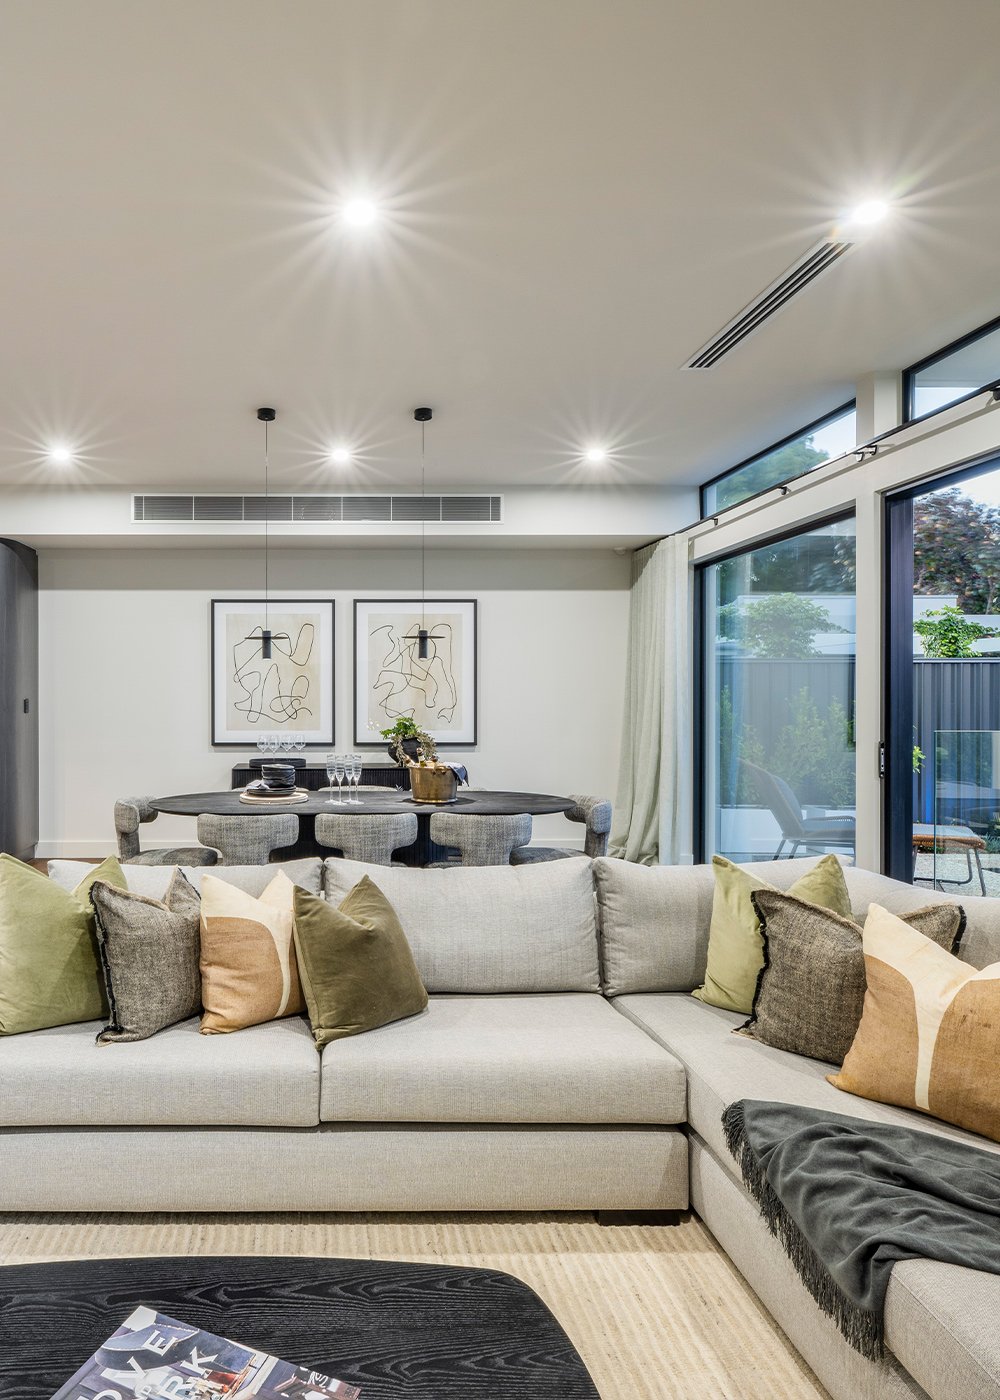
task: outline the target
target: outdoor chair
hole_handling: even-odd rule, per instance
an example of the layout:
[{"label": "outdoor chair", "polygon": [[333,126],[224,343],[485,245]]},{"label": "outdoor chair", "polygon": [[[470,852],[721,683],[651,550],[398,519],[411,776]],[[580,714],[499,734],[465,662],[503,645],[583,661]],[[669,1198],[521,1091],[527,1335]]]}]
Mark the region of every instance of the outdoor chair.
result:
[{"label": "outdoor chair", "polygon": [[166,865],[207,866],[217,864],[217,852],[204,846],[165,848],[142,850],[138,833],[140,824],[152,822],[159,814],[147,797],[132,797],[115,801],[114,818],[120,863],[153,866]]},{"label": "outdoor chair", "polygon": [[[854,852],[856,836],[856,820],[854,816],[830,817],[804,817],[802,805],[786,781],[762,768],[745,760],[740,760],[740,767],[756,787],[761,806],[770,811],[778,823],[781,833],[781,839],[772,859],[793,858],[800,847],[809,850],[830,846],[847,848]],[[784,853],[786,844],[791,848]]]}]

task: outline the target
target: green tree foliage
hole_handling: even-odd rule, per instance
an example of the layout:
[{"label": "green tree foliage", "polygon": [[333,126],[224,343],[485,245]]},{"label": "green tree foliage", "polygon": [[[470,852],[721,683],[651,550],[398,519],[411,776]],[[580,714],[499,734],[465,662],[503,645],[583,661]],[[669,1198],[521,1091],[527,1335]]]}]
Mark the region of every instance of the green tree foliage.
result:
[{"label": "green tree foliage", "polygon": [[741,760],[760,766],[764,765],[765,756],[763,747],[753,727],[744,723],[737,730],[730,688],[722,687],[719,703],[719,800],[722,805],[752,804],[756,799],[753,782],[739,765]]},{"label": "green tree foliage", "polygon": [[956,488],[920,496],[914,503],[914,591],[916,595],[955,594],[960,612],[978,614],[1000,611],[1000,509],[971,499]]},{"label": "green tree foliage", "polygon": [[733,601],[717,610],[721,634],[728,639],[738,641],[754,656],[778,659],[796,659],[817,655],[814,640],[818,632],[836,632],[844,630],[833,623],[826,608],[801,595],[789,592],[764,594],[742,605]]},{"label": "green tree foliage", "polygon": [[925,655],[932,658],[973,658],[983,654],[975,648],[975,643],[983,638],[1000,636],[1000,631],[965,617],[960,606],[947,605],[939,609],[931,610],[913,623],[913,629],[922,639]]},{"label": "green tree foliage", "polygon": [[839,700],[831,699],[824,717],[806,687],[791,701],[789,721],[779,733],[771,760],[771,771],[784,778],[800,800],[833,807],[853,807],[855,800],[855,754],[853,736],[847,714]]},{"label": "green tree foliage", "polygon": [[716,509],[721,510],[744,500],[757,493],[806,473],[829,458],[828,453],[815,447],[811,435],[777,449],[742,468],[739,472],[719,483],[716,489]]}]

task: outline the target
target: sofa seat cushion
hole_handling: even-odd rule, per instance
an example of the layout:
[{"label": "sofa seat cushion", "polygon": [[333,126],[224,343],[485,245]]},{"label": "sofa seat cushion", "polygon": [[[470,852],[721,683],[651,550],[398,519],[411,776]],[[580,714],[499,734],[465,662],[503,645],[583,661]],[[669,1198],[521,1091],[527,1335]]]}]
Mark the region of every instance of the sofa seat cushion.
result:
[{"label": "sofa seat cushion", "polygon": [[[295,884],[314,894],[320,894],[322,886],[322,860],[316,857],[269,864],[241,866],[180,866],[182,871],[190,883],[200,892],[202,879],[207,875],[222,881],[258,898],[280,870]],[[127,863],[121,867],[130,892],[163,901],[172,876],[174,866],[146,866]],[[72,890],[93,867],[88,862],[55,859],[48,861],[48,876],[62,888]]]},{"label": "sofa seat cushion", "polygon": [[321,1113],[322,1121],[623,1124],[673,1124],[685,1117],[685,1077],[677,1060],[610,1006],[599,994],[557,994],[431,997],[427,1010],[418,1016],[327,1045],[323,1052]]},{"label": "sofa seat cushion", "polygon": [[338,905],[366,874],[380,889],[395,908],[424,985],[430,994],[592,992],[599,991],[596,905],[590,859],[581,859],[524,866],[455,867],[442,869],[375,866],[331,857],[325,863],[325,898]]},{"label": "sofa seat cushion", "polygon": [[198,1019],[187,1020],[140,1042],[97,1046],[100,1021],[39,1031],[0,1040],[0,1127],[145,1126],[314,1126],[318,1121],[320,1063],[306,1021],[292,1017],[222,1036],[201,1036]]},{"label": "sofa seat cushion", "polygon": [[618,997],[613,1007],[649,1033],[685,1066],[688,1082],[688,1122],[734,1175],[738,1171],[726,1147],[721,1121],[724,1108],[741,1097],[797,1104],[880,1122],[895,1123],[958,1140],[989,1151],[1000,1152],[999,1145],[916,1112],[867,1100],[838,1090],[826,1081],[830,1064],[779,1050],[731,1032],[745,1020],[741,1015],[705,1005],[684,994],[666,993]]}]

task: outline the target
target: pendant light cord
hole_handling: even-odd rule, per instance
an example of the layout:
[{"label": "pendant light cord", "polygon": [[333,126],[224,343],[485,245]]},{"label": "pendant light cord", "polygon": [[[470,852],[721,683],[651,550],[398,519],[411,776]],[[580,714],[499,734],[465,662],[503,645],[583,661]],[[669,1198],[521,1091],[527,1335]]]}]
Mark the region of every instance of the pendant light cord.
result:
[{"label": "pendant light cord", "polygon": [[425,478],[425,445],[426,423],[421,421],[421,629],[426,630],[425,613],[426,591],[426,501]]},{"label": "pendant light cord", "polygon": [[264,628],[265,632],[269,630],[269,554],[268,550],[269,538],[269,423],[266,419],[264,423],[265,443],[264,465],[265,469],[265,507],[264,520],[265,526],[264,539],[265,611]]}]

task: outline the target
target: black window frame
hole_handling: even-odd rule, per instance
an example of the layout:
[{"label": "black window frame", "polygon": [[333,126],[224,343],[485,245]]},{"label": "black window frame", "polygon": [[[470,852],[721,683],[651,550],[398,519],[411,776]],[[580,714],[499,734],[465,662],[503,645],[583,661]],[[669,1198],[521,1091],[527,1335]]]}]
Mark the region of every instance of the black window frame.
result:
[{"label": "black window frame", "polygon": [[1000,316],[993,319],[940,348],[902,371],[903,425],[922,422],[958,405],[971,400],[998,383],[997,379],[990,380],[965,394],[940,407],[919,415],[913,412],[916,376],[922,371],[951,354],[968,346],[1000,329]]},{"label": "black window frame", "polygon": [[699,486],[699,507],[701,520],[714,518],[778,489],[790,482],[811,474],[825,464],[821,463],[805,472],[782,479],[728,506],[709,510],[706,505],[706,496],[709,489],[770,454],[797,441],[851,411],[857,412],[857,398],[853,397],[843,404],[721,472]]},{"label": "black window frame", "polygon": [[810,522],[796,525],[755,540],[752,544],[724,550],[694,564],[693,597],[693,709],[692,737],[694,789],[693,796],[692,844],[695,863],[704,864],[710,859],[706,844],[708,797],[704,776],[707,727],[704,703],[707,686],[706,668],[711,658],[710,648],[706,645],[705,630],[707,607],[705,579],[709,568],[733,558],[850,520],[857,521],[857,509],[841,508]]}]

